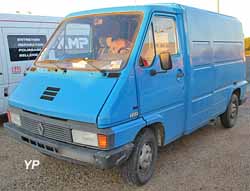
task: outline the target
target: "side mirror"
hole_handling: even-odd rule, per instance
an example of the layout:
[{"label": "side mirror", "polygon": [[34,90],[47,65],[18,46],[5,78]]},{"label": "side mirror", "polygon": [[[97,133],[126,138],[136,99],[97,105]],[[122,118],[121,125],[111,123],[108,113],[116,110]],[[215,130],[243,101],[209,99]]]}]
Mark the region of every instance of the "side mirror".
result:
[{"label": "side mirror", "polygon": [[168,70],[172,69],[173,65],[172,64],[171,54],[168,52],[162,52],[164,53],[160,53],[159,57],[160,59],[160,63],[163,70]]}]

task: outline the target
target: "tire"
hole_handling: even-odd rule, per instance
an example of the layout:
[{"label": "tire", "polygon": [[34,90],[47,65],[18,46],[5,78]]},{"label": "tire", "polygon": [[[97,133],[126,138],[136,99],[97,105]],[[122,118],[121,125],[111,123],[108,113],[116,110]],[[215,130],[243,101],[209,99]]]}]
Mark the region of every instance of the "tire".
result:
[{"label": "tire", "polygon": [[149,129],[146,129],[140,133],[137,137],[135,141],[135,146],[133,151],[129,159],[122,165],[121,169],[121,173],[124,180],[126,182],[131,185],[135,185],[140,186],[146,184],[151,178],[153,174],[157,157],[158,148],[156,136],[153,130]]},{"label": "tire", "polygon": [[222,124],[225,128],[233,128],[235,125],[237,121],[238,116],[239,104],[239,99],[237,95],[235,94],[232,95],[232,96],[229,104],[226,111],[220,116]]},{"label": "tire", "polygon": [[3,114],[1,115],[0,116],[0,123],[4,123],[8,122],[8,119],[7,114]]}]

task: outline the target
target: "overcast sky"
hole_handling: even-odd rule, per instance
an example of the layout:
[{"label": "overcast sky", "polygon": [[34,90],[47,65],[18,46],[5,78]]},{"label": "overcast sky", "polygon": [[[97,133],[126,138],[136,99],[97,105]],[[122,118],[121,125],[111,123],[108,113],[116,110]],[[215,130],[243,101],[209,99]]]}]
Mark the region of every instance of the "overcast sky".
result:
[{"label": "overcast sky", "polygon": [[[14,13],[19,10],[22,13],[32,12],[33,15],[39,15],[64,16],[71,12],[75,12],[75,11],[92,9],[104,7],[121,6],[125,5],[146,4],[160,2],[174,2],[192,6],[201,8],[213,11],[217,11],[217,0],[0,0],[0,13]],[[238,18],[242,21],[245,35],[250,37],[250,10],[249,1],[245,0],[221,0],[221,13],[234,16]]]}]

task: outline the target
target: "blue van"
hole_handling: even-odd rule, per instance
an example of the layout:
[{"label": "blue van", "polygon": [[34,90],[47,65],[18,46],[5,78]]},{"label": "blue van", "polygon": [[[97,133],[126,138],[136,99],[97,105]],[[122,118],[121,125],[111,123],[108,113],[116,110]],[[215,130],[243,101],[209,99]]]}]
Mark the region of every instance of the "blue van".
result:
[{"label": "blue van", "polygon": [[225,128],[235,127],[239,105],[244,103],[247,84],[242,25],[236,18],[222,15],[198,9],[175,4],[155,4],[153,5],[110,8],[79,12],[68,15],[55,32],[21,83],[16,89],[9,99],[9,122],[4,125],[8,132],[18,140],[29,145],[44,154],[71,161],[89,163],[103,169],[120,166],[123,178],[132,184],[143,185],[151,178],[155,167],[158,147],[166,145],[183,136],[189,134],[205,125],[219,116]]}]

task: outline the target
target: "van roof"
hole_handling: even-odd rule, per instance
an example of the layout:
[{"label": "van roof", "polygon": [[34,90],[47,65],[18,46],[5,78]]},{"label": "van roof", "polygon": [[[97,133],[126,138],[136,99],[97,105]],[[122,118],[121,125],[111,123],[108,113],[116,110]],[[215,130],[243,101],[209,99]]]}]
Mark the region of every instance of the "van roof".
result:
[{"label": "van roof", "polygon": [[58,23],[63,19],[59,17],[43,16],[32,15],[16,14],[8,14],[0,13],[0,22],[32,22],[49,23]]},{"label": "van roof", "polygon": [[69,17],[82,16],[90,14],[98,14],[114,12],[119,12],[138,11],[147,12],[154,11],[158,10],[159,11],[163,10],[172,13],[181,13],[185,10],[188,9],[192,9],[193,11],[198,10],[206,12],[204,13],[216,14],[221,16],[225,16],[229,17],[234,18],[234,17],[217,13],[215,12],[210,11],[192,7],[187,6],[179,4],[173,3],[157,3],[153,4],[144,5],[130,6],[125,6],[119,7],[105,8],[89,10],[76,12],[72,13],[66,16]]},{"label": "van roof", "polygon": [[182,9],[179,4],[168,3],[166,4],[152,4],[146,5],[128,6],[115,7],[109,8],[105,8],[89,10],[81,11],[72,13],[67,16],[67,17],[71,17],[80,16],[91,14],[98,14],[114,12],[122,12],[135,11],[139,11],[146,12],[150,11],[154,9],[164,8],[171,12],[177,12]]}]

